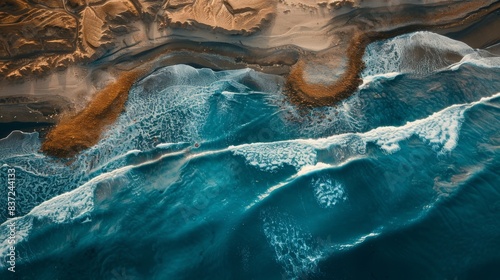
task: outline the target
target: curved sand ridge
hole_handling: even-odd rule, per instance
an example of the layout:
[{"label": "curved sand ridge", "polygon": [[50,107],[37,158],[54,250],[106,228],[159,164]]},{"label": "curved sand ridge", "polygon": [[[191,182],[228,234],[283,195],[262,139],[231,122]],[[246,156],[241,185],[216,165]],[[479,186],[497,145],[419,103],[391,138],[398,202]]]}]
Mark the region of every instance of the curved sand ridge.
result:
[{"label": "curved sand ridge", "polygon": [[[331,23],[334,34],[338,39],[336,45],[327,50],[312,54],[307,52],[292,69],[287,79],[286,92],[295,103],[311,106],[321,106],[334,104],[352,95],[362,82],[360,74],[364,67],[364,63],[362,59],[366,46],[370,43],[381,39],[385,39],[406,33],[422,30],[428,30],[443,34],[469,26],[484,17],[500,10],[500,1],[477,1],[473,2],[456,3],[452,5],[435,5],[430,9],[426,10],[421,7],[419,14],[416,6],[392,6],[392,12],[398,11],[393,15],[387,16],[385,9],[372,8],[366,18],[360,17],[364,13],[363,9],[357,9],[343,17],[348,17],[351,25],[345,25],[345,20],[341,17],[332,19]],[[308,82],[307,77],[308,66],[317,69],[319,65],[325,65],[329,68],[339,73],[337,80],[331,84]],[[497,33],[493,35],[494,40],[500,40],[500,34]],[[370,24],[366,24],[367,19],[371,20]]]}]

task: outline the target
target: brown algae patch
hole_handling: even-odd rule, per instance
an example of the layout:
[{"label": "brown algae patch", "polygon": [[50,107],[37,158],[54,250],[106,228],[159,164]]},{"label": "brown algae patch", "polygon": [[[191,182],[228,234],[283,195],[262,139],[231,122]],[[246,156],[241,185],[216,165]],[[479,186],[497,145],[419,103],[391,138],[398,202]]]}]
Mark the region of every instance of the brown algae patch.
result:
[{"label": "brown algae patch", "polygon": [[83,150],[93,146],[100,140],[101,135],[106,127],[114,123],[124,109],[125,104],[128,97],[128,92],[136,80],[141,76],[142,72],[136,70],[123,73],[115,82],[107,86],[95,96],[85,109],[73,116],[63,117],[60,121],[47,135],[41,147],[42,152],[54,157],[67,158],[74,156]]}]

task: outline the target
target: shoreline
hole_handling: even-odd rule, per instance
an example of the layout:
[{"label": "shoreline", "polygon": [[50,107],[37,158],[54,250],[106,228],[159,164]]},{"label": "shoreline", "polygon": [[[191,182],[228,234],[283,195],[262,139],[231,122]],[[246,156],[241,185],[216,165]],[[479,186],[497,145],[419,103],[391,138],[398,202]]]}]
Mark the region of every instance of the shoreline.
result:
[{"label": "shoreline", "polygon": [[[343,73],[333,84],[320,84],[308,83],[304,77],[305,59],[301,59],[297,64],[293,66],[287,80],[285,92],[292,102],[298,105],[309,107],[332,106],[354,94],[357,89],[362,82],[360,75],[365,66],[362,60],[366,47],[371,43],[382,40],[413,32],[422,31],[426,31],[435,32],[439,34],[448,34],[447,30],[464,26],[469,27],[475,24],[482,26],[476,19],[481,18],[497,13],[500,9],[500,3],[494,3],[486,8],[467,15],[462,21],[458,22],[443,23],[439,25],[425,24],[418,24],[408,25],[390,30],[380,31],[354,31],[348,44],[344,51],[347,58],[347,64]],[[498,39],[493,44],[500,40],[500,34],[488,34]]]},{"label": "shoreline", "polygon": [[129,90],[132,86],[143,73],[139,71],[132,71],[121,74],[116,81],[105,87],[101,92],[97,93],[93,100],[89,103],[87,107],[75,115],[71,116],[62,117],[59,123],[54,126],[49,132],[43,142],[41,147],[41,151],[48,155],[61,158],[67,158],[72,157],[80,152],[93,146],[99,141],[103,131],[109,125],[113,124],[124,109]]}]

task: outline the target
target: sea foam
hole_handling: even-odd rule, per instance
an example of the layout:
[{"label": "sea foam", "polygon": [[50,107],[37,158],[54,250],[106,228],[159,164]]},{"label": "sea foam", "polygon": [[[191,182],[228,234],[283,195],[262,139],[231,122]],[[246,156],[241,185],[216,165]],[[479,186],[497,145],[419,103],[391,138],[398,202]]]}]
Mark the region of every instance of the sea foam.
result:
[{"label": "sea foam", "polygon": [[367,143],[373,143],[380,147],[383,151],[390,154],[396,152],[400,149],[399,142],[404,141],[414,135],[420,138],[438,153],[444,153],[452,151],[456,146],[458,141],[460,128],[464,119],[464,113],[473,106],[500,97],[500,92],[488,98],[483,98],[479,101],[467,104],[453,105],[426,118],[410,122],[400,127],[389,126],[377,128],[364,133],[349,133],[331,136],[326,138],[312,139],[300,139],[267,143],[255,143],[229,147],[235,156],[243,156],[248,164],[266,172],[274,171],[286,165],[295,167],[298,172],[302,167],[318,164],[317,151],[322,150],[328,150],[345,147],[349,147],[361,154],[365,152]]}]

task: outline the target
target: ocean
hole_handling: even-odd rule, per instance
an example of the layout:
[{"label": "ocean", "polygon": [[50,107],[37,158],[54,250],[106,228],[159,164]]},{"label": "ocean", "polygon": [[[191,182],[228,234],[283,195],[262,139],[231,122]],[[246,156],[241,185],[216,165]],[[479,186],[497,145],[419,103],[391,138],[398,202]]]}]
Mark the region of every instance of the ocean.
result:
[{"label": "ocean", "polygon": [[3,257],[8,255],[10,224],[15,224],[16,254],[15,275],[8,271],[8,256],[0,262],[0,279],[161,279],[500,279],[500,57],[431,32],[417,32],[369,44],[364,57],[363,83],[352,97],[334,106],[315,108],[301,108],[289,103],[282,93],[285,81],[282,77],[248,69],[221,71],[178,65],[161,68],[137,82],[131,89],[125,110],[116,123],[110,126],[98,144],[69,160],[51,158],[41,153],[38,134],[16,131],[0,141],[0,205],[7,205],[8,169],[14,169],[16,176],[16,213],[12,220],[4,209],[0,213],[0,252]]}]

